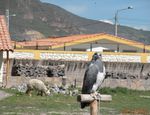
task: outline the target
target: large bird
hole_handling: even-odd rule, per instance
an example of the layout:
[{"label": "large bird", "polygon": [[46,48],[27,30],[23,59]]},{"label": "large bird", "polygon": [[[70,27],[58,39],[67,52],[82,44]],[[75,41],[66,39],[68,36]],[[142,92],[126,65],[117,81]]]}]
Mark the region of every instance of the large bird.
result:
[{"label": "large bird", "polygon": [[[101,54],[95,53],[94,54],[91,61],[88,66],[85,72],[83,83],[82,90],[82,94],[92,94],[96,93],[97,89],[99,88],[103,81],[105,77],[105,68],[103,63],[102,60]],[[81,107],[82,109],[90,104],[91,103],[85,102],[81,102]]]}]

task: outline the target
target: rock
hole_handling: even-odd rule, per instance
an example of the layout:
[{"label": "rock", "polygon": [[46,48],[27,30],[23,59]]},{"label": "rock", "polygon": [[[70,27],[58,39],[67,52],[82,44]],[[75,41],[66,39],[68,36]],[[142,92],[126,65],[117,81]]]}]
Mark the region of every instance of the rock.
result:
[{"label": "rock", "polygon": [[17,88],[18,91],[22,93],[25,93],[27,89],[27,84],[24,83],[24,84],[19,85]]}]

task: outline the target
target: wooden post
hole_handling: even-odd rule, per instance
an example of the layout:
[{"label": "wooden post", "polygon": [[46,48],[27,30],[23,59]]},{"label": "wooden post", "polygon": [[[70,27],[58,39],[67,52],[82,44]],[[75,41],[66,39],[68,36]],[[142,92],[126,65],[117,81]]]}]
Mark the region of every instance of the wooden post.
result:
[{"label": "wooden post", "polygon": [[98,113],[98,100],[95,99],[95,100],[90,103],[90,115],[97,115]]},{"label": "wooden post", "polygon": [[105,94],[102,95],[98,94],[100,95],[95,95],[96,97],[96,99],[92,96],[89,94],[81,94],[77,96],[77,101],[80,102],[89,102],[90,104],[90,115],[98,115],[98,101],[111,101],[112,100],[112,96],[110,95],[103,95]]},{"label": "wooden post", "polygon": [[6,66],[6,83],[5,87],[7,87],[8,83],[9,75],[9,51],[6,51],[6,57],[7,55],[6,61],[7,65]]}]

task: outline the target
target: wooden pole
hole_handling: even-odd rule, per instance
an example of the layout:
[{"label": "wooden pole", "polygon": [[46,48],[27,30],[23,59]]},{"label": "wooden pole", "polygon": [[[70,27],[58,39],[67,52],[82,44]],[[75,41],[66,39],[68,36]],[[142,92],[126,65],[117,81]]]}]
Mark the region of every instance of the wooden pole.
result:
[{"label": "wooden pole", "polygon": [[7,54],[5,55],[7,55],[6,62],[7,63],[6,68],[6,83],[5,87],[7,87],[8,83],[9,75],[9,51],[6,51]]},{"label": "wooden pole", "polygon": [[90,115],[98,115],[98,102],[99,101],[95,100],[91,102],[90,105]]}]

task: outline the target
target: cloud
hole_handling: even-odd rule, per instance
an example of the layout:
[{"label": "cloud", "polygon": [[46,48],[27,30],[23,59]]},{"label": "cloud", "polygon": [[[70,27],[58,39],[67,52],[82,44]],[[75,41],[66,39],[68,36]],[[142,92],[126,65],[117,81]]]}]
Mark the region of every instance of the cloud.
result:
[{"label": "cloud", "polygon": [[64,6],[65,9],[75,14],[81,15],[82,14],[86,12],[87,10],[87,6],[83,5],[67,5],[69,6]]},{"label": "cloud", "polygon": [[137,29],[141,29],[146,31],[150,31],[150,27],[148,26],[141,25],[139,26],[133,26],[133,28]]},{"label": "cloud", "polygon": [[108,20],[103,19],[105,20],[98,20],[100,21],[111,24],[113,25],[114,23],[112,21]]}]

